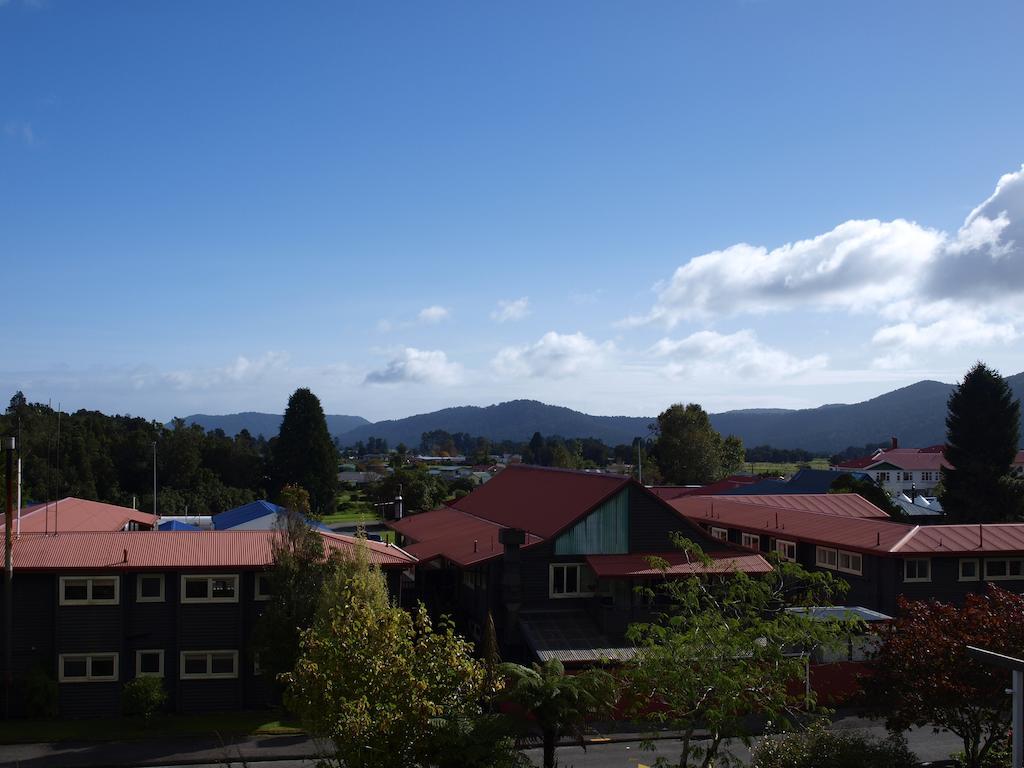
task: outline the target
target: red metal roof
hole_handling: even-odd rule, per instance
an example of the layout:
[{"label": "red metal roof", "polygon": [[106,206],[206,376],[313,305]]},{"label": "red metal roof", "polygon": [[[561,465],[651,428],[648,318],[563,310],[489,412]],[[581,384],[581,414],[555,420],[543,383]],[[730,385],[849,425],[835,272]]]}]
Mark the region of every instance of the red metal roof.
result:
[{"label": "red metal roof", "polygon": [[893,448],[879,451],[870,457],[844,461],[837,465],[837,469],[863,469],[886,463],[903,470],[932,470],[936,471],[943,467],[950,468],[951,466],[945,459],[943,452],[945,446],[931,446],[924,448]]},{"label": "red metal roof", "polygon": [[[414,542],[404,549],[421,561],[425,561],[441,556],[464,567],[480,563],[503,554],[503,547],[498,538],[499,532],[505,527],[452,508],[448,507],[409,516],[397,521],[387,522],[388,526]],[[540,542],[541,538],[528,533],[526,539],[526,546]]]},{"label": "red metal roof", "polygon": [[843,517],[862,518],[889,519],[888,514],[858,494],[848,493],[835,494],[782,494],[729,496],[730,500],[743,503],[820,513]]},{"label": "red metal roof", "polygon": [[824,513],[787,509],[761,504],[746,504],[737,497],[687,497],[669,502],[676,510],[695,523],[731,527],[780,539],[797,540],[875,554],[910,555],[916,554],[953,555],[1024,554],[1024,523],[1004,524],[914,526],[883,519],[843,517]]},{"label": "red metal roof", "polygon": [[[129,508],[90,500],[68,497],[58,501],[35,505],[23,509],[21,513],[21,534],[53,532],[56,528],[57,532],[74,531],[121,531],[130,521],[149,528],[156,528],[157,518],[150,514]],[[15,521],[12,530],[18,530],[17,515],[15,510]],[[4,521],[0,516],[0,530],[4,529]]]},{"label": "red metal roof", "polygon": [[[689,562],[685,554],[677,551],[666,553],[642,553],[611,555],[586,555],[586,561],[597,577],[641,577],[666,575],[671,576],[689,576],[697,574],[719,574],[737,571],[748,573],[771,573],[772,566],[760,555],[748,552],[728,549],[706,553],[714,561],[709,567],[698,561]],[[670,567],[665,571],[652,567],[649,560],[653,555],[666,561]]]},{"label": "red metal roof", "polygon": [[735,488],[753,484],[761,480],[757,477],[746,475],[733,475],[722,480],[703,486],[650,486],[649,490],[664,500],[668,500],[689,495],[715,495]]},{"label": "red metal roof", "polygon": [[[277,531],[131,531],[127,532],[66,532],[53,535],[29,534],[16,540],[13,547],[14,567],[16,571],[82,570],[211,569],[236,568],[267,568],[273,563],[272,543]],[[379,542],[365,541],[371,562],[383,567],[407,567],[415,564],[415,559],[400,548]],[[357,543],[356,538],[337,534],[322,534],[325,545],[333,549],[353,548]]]},{"label": "red metal roof", "polygon": [[458,510],[507,527],[520,528],[545,539],[553,537],[598,505],[633,482],[629,477],[519,465],[510,465],[495,477],[451,505]]}]

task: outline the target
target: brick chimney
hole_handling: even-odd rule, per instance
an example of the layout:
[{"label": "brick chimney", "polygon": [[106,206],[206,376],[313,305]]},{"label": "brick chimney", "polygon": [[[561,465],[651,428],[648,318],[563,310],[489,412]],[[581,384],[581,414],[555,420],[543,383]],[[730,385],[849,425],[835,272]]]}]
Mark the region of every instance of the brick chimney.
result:
[{"label": "brick chimney", "polygon": [[893,450],[898,448],[898,440],[896,436],[892,436],[891,439],[891,444],[890,449]]}]

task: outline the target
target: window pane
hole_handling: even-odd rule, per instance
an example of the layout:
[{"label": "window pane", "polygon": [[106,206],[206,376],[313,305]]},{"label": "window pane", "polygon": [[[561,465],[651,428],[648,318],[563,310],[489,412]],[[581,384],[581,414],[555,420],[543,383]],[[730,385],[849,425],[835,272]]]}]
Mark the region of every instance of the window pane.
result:
[{"label": "window pane", "polygon": [[965,578],[974,578],[977,574],[977,564],[973,561],[968,560],[966,561],[961,561],[960,568],[961,576]]},{"label": "window pane", "polygon": [[234,667],[235,659],[233,654],[214,654],[212,658],[212,673],[217,674],[233,674],[235,671]]},{"label": "window pane", "polygon": [[212,596],[215,598],[232,598],[235,594],[235,581],[232,577],[228,579],[216,579],[212,580]]},{"label": "window pane", "polygon": [[146,652],[140,654],[139,672],[147,674],[158,674],[160,671],[160,654],[157,652]]},{"label": "window pane", "polygon": [[564,566],[554,566],[553,571],[553,594],[563,594],[565,591],[565,570]]},{"label": "window pane", "polygon": [[159,598],[161,595],[161,577],[155,576],[142,576],[140,579],[140,596],[144,598]]},{"label": "window pane", "polygon": [[88,581],[83,579],[77,579],[75,580],[68,580],[64,582],[64,600],[84,600],[88,599]]},{"label": "window pane", "polygon": [[186,597],[191,598],[206,598],[208,595],[208,580],[204,578],[192,578],[186,580]]},{"label": "window pane", "polygon": [[998,577],[1007,575],[1007,562],[1004,560],[991,560],[986,562],[986,575],[992,577]]},{"label": "window pane", "polygon": [[579,592],[579,586],[578,581],[579,575],[579,571],[578,567],[570,566],[565,568],[565,589],[566,593],[575,593]]},{"label": "window pane", "polygon": [[115,579],[95,579],[92,583],[92,600],[113,600],[115,597]]},{"label": "window pane", "polygon": [[1021,576],[1021,561],[1017,560],[1010,560],[1009,563],[1009,575],[1014,576]]},{"label": "window pane", "polygon": [[67,678],[83,678],[87,676],[87,659],[84,657],[68,657],[63,659],[63,675]]},{"label": "window pane", "polygon": [[186,654],[184,662],[184,674],[207,674],[207,658],[206,654]]},{"label": "window pane", "polygon": [[271,589],[271,581],[269,577],[262,575],[257,576],[256,587],[257,594],[261,596],[268,596],[272,594]]},{"label": "window pane", "polygon": [[111,656],[93,656],[91,659],[91,677],[114,677],[114,658]]}]

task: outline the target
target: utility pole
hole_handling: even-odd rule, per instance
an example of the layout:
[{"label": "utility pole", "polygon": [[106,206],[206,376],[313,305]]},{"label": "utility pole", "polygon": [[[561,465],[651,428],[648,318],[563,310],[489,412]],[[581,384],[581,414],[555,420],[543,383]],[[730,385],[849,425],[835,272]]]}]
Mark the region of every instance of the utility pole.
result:
[{"label": "utility pole", "polygon": [[13,554],[12,550],[14,453],[16,448],[16,438],[6,436],[3,440],[3,447],[6,451],[5,547],[4,590],[4,709],[5,717],[10,717],[10,696],[12,684],[13,606]]},{"label": "utility pole", "polygon": [[158,512],[157,491],[157,442],[153,441],[152,445],[153,449],[153,515],[157,516]]}]

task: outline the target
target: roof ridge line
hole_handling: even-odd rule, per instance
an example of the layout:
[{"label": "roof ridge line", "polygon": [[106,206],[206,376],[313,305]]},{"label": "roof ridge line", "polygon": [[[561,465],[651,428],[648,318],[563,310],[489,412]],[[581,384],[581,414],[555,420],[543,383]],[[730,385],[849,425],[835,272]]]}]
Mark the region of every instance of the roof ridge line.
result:
[{"label": "roof ridge line", "polygon": [[916,525],[888,550],[891,553],[895,553],[915,535],[920,530],[921,526],[920,525]]}]

